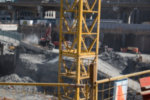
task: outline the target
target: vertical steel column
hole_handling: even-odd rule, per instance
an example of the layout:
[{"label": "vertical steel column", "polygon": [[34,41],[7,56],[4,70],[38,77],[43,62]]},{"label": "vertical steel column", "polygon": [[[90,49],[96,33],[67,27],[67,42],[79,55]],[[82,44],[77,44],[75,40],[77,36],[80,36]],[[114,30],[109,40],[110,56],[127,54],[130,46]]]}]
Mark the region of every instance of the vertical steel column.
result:
[{"label": "vertical steel column", "polygon": [[[97,23],[97,32],[98,34],[97,34],[97,45],[96,45],[96,69],[95,69],[97,74],[97,67],[98,67],[98,54],[99,54],[99,37],[100,35],[99,34],[100,34],[100,18],[101,18],[101,0],[98,0],[98,23]],[[95,85],[95,88],[93,89],[95,94],[94,96],[94,100],[98,100],[98,84]],[[97,76],[96,76],[95,84],[97,80]],[[95,90],[94,90],[95,89]]]},{"label": "vertical steel column", "polygon": [[[78,30],[77,37],[78,40],[77,45],[78,43],[77,48],[77,66],[76,73],[77,71],[76,78],[76,83],[79,84],[80,84],[80,71],[81,67],[80,69],[81,65],[80,67],[81,62],[80,58],[81,50],[81,41],[82,27],[82,21],[83,11],[82,13],[83,9],[83,0],[80,0],[78,4],[79,5],[78,14],[79,12],[78,19],[79,23],[78,21],[78,27],[77,32]],[[78,87],[76,90],[76,100],[80,100],[80,90]]]},{"label": "vertical steel column", "polygon": [[[62,56],[62,36],[63,26],[62,28],[63,20],[63,0],[61,0],[60,11],[60,24],[59,28],[60,26],[59,40],[59,63],[58,68],[59,66],[58,71],[58,83],[62,82],[61,81],[61,75],[60,77],[61,70]],[[61,100],[61,90],[59,86],[58,89],[58,99]]]}]

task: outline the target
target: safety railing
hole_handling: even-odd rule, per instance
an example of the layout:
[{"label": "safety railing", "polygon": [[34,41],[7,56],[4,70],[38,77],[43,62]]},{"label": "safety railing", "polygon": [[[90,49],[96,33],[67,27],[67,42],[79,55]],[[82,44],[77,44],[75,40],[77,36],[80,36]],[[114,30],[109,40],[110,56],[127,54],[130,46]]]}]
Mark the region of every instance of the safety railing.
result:
[{"label": "safety railing", "polygon": [[[142,78],[149,76],[150,76],[150,70],[146,70],[148,71],[139,72],[131,74],[115,77],[102,80],[98,81],[97,80],[98,90],[98,100],[142,100],[142,96],[140,95],[141,91],[141,88],[139,80]],[[118,99],[121,98],[123,99]]]},{"label": "safety railing", "polygon": [[87,86],[83,85],[70,84],[64,83],[6,83],[0,82],[0,100],[2,99],[7,100],[58,100],[58,87],[63,88],[83,88]]}]

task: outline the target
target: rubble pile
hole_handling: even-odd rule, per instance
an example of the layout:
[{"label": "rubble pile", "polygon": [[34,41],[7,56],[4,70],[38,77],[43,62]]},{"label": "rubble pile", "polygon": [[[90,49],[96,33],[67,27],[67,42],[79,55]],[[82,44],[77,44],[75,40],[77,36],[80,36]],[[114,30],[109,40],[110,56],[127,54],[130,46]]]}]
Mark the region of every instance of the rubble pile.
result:
[{"label": "rubble pile", "polygon": [[[16,62],[16,67],[14,72],[12,72],[16,74],[7,75],[7,76],[0,77],[0,82],[25,82],[23,83],[30,82],[34,82],[53,83],[57,83],[58,76],[58,65],[59,55],[57,52],[53,52],[50,56],[49,54],[32,53],[22,52],[24,53],[20,53],[20,57],[19,58]],[[117,53],[113,51],[106,51],[99,55],[99,57],[98,68],[102,70],[103,71],[99,71],[98,75],[102,72],[106,72],[106,73],[102,73],[102,74],[97,76],[101,79],[106,78],[107,75],[104,75],[108,72],[109,73],[110,73],[108,70],[109,70],[113,73],[118,73],[118,75],[131,73],[136,71],[140,71],[148,69],[149,64],[147,64],[140,62],[136,61],[136,57],[123,57],[121,56]],[[54,90],[53,89],[47,88],[45,89],[36,87],[32,87],[14,86],[2,86],[1,85],[2,89],[10,90],[8,89],[21,90],[27,89],[29,90],[33,90],[35,91],[44,93],[43,90],[50,90],[50,92]],[[20,93],[19,97],[24,98],[30,98],[27,100],[33,100],[33,98],[37,98],[37,100],[48,100],[43,98],[41,95],[33,95],[26,96],[22,97]],[[42,97],[40,98],[39,96],[40,96]],[[0,91],[1,93],[1,88]],[[1,94],[0,96],[1,98]]]},{"label": "rubble pile", "polygon": [[[3,100],[14,100],[15,97],[15,100],[34,100],[32,99],[37,100],[57,100],[57,98],[53,96],[49,95],[45,95],[41,93],[40,93],[39,89],[41,88],[34,86],[12,86],[8,85],[10,86],[0,86],[0,98],[6,98]],[[24,83],[28,83],[35,82],[29,77],[22,77],[22,78],[20,77],[16,74],[12,74],[10,75],[4,76],[0,78],[0,82],[15,82],[20,83],[18,82]],[[11,99],[12,98],[14,99]]]},{"label": "rubble pile", "polygon": [[51,83],[57,82],[58,66],[58,59],[59,55],[58,54],[56,55],[54,54],[50,56],[42,54],[22,54],[21,53],[20,58],[16,66],[15,73],[22,77],[24,76],[28,76],[32,79],[37,82],[53,82]]},{"label": "rubble pile", "polygon": [[116,53],[117,52],[111,51],[106,51],[108,52],[103,52],[99,57],[99,58],[113,66],[115,68],[119,69],[121,72],[121,74],[127,74],[137,72],[146,70],[150,69],[149,67],[150,65],[149,63],[146,63],[137,61],[137,56],[131,57],[123,57]]},{"label": "rubble pile", "polygon": [[30,77],[26,77],[28,76],[22,78],[20,77],[16,74],[10,74],[12,75],[8,75],[6,76],[0,77],[0,82],[21,82],[25,83],[30,82],[34,82]]},{"label": "rubble pile", "polygon": [[[20,77],[16,74],[10,74],[12,75],[8,75],[6,76],[0,77],[0,82],[9,82],[22,83],[33,83],[34,82],[31,78],[26,76],[27,77],[21,77],[23,78]],[[0,86],[0,88],[7,89],[13,89],[17,91],[24,90],[29,89],[27,90],[37,91],[37,88],[35,86],[31,87],[30,86],[26,86],[26,88],[23,87],[25,86]]]},{"label": "rubble pile", "polygon": [[99,57],[99,58],[113,66],[116,67],[116,68],[121,70],[122,71],[125,69],[128,64],[128,58],[126,57],[122,57],[114,52],[112,51],[108,52],[103,52]]}]

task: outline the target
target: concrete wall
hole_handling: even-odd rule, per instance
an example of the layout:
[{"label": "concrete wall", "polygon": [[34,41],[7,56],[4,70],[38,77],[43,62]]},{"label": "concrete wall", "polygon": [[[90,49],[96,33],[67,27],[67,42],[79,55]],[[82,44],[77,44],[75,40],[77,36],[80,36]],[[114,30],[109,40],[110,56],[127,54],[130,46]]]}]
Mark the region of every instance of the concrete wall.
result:
[{"label": "concrete wall", "polygon": [[18,25],[16,24],[0,24],[0,30],[5,31],[17,31],[18,27]]},{"label": "concrete wall", "polygon": [[35,34],[39,37],[40,37],[46,33],[46,31],[47,27],[45,26],[19,26],[18,31],[19,33],[23,33],[25,39],[26,35],[27,36]]},{"label": "concrete wall", "polygon": [[150,39],[150,35],[137,35],[129,34],[128,36],[127,34],[126,41],[126,45],[131,46],[135,46],[139,48],[141,52],[146,53],[150,53],[150,45],[149,47]]},{"label": "concrete wall", "polygon": [[142,35],[138,34],[140,35],[130,34],[117,34],[105,33],[104,35],[103,42],[102,40],[103,45],[107,45],[112,48],[116,51],[120,51],[120,48],[123,48],[131,46],[134,47],[138,47],[142,54],[143,53],[150,53],[150,45],[149,47],[150,39],[150,35]]},{"label": "concrete wall", "polygon": [[3,75],[7,75],[13,73],[15,69],[16,63],[16,59],[15,55],[11,54],[12,55],[0,55],[0,76]]},{"label": "concrete wall", "polygon": [[104,37],[102,43],[103,45],[107,45],[111,48],[113,48],[113,49],[118,51],[118,49],[119,51],[122,46],[122,44],[121,40],[122,42],[121,38],[122,39],[120,34],[117,34],[113,35],[115,34],[111,34],[107,33],[109,34],[104,34]]}]

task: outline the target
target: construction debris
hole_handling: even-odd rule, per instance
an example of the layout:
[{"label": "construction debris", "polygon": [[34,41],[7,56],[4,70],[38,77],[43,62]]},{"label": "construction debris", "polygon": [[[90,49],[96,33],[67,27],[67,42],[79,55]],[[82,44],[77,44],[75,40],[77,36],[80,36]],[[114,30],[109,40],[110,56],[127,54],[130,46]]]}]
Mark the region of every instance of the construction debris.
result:
[{"label": "construction debris", "polygon": [[105,61],[113,66],[118,68],[120,70],[124,70],[128,64],[128,62],[127,64],[128,58],[126,57],[122,57],[113,51],[109,51],[111,52],[104,52],[98,57],[101,59],[104,61]]},{"label": "construction debris", "polygon": [[[16,82],[14,83],[19,82],[26,83],[31,82],[29,83],[34,82],[36,81],[33,81],[30,77],[26,77],[28,76],[22,78],[20,77],[16,74],[12,74],[10,75],[4,76],[0,78],[0,82]],[[37,88],[35,87],[30,87],[28,86],[24,89],[24,86],[0,86],[1,88],[6,89],[12,89],[17,91],[21,90],[27,90],[25,89],[29,90],[32,90],[37,91]]]},{"label": "construction debris", "polygon": [[22,78],[20,77],[16,74],[12,74],[10,75],[5,76],[1,77],[0,78],[0,82],[25,82],[23,83],[30,82],[35,82],[29,77],[24,77]]},{"label": "construction debris", "polygon": [[137,59],[136,53],[134,56],[130,57],[124,57],[117,53],[113,51],[108,51],[110,52],[104,52],[98,57],[101,59],[111,65],[115,68],[119,69],[121,72],[121,73],[126,74],[127,74],[140,71],[146,70],[150,69],[148,66],[150,65],[149,63],[145,63],[138,60]]}]

